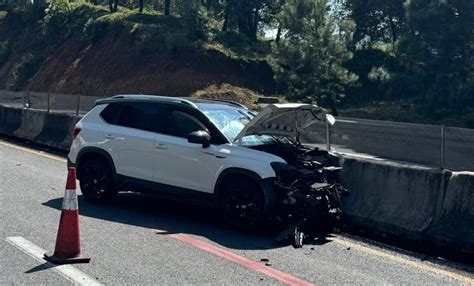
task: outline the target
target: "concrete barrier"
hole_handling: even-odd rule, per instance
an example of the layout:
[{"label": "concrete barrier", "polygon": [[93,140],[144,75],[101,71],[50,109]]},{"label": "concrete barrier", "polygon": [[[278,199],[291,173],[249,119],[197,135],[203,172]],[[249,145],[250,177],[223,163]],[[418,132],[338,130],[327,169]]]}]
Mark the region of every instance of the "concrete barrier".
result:
[{"label": "concrete barrier", "polygon": [[16,137],[33,141],[36,136],[41,133],[44,125],[45,118],[47,115],[47,113],[39,110],[23,109],[21,115],[21,124],[18,129],[14,132],[14,136]]},{"label": "concrete barrier", "polygon": [[346,158],[343,165],[343,182],[352,193],[343,200],[343,210],[349,223],[355,226],[412,240],[423,240],[427,239],[426,232],[437,215],[437,209],[442,206],[446,183],[449,177],[449,172],[445,172],[435,169],[384,161],[376,161]]},{"label": "concrete barrier", "polygon": [[22,114],[22,108],[6,107],[0,105],[0,133],[8,135],[13,136],[15,131],[19,128],[21,124]]},{"label": "concrete barrier", "polygon": [[72,130],[75,124],[78,120],[78,118],[74,116],[66,114],[54,113],[48,113],[45,118],[44,123],[43,129],[37,136],[33,138],[33,141],[42,144],[65,150],[69,150],[71,142],[71,136]]},{"label": "concrete barrier", "polygon": [[439,209],[439,216],[434,222],[428,234],[436,246],[447,247],[474,254],[474,172],[454,172],[449,180],[442,206]]}]

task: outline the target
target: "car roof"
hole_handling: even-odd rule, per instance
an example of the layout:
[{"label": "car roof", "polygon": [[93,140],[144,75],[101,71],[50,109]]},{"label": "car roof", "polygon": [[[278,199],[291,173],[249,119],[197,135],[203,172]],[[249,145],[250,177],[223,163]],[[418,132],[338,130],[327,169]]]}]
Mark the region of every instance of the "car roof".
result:
[{"label": "car roof", "polygon": [[115,102],[145,101],[162,102],[166,102],[178,104],[183,104],[199,109],[199,105],[204,104],[209,104],[224,105],[230,107],[234,107],[247,108],[241,104],[236,102],[218,99],[206,99],[202,98],[182,97],[171,97],[155,95],[129,94],[121,94],[123,95],[118,95],[107,98],[101,99],[96,101],[96,104],[103,104]]}]

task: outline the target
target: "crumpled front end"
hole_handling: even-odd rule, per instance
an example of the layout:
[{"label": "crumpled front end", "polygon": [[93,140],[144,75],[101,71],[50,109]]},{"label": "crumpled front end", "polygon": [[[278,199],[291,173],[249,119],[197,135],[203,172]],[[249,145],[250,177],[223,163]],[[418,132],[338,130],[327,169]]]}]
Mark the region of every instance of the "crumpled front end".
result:
[{"label": "crumpled front end", "polygon": [[341,197],[348,193],[341,183],[341,169],[338,156],[318,148],[310,149],[303,146],[277,144],[257,147],[261,150],[280,156],[289,163],[273,163],[272,166],[276,174],[276,178],[273,182],[273,187],[277,194],[277,204],[274,214],[274,218],[282,229],[276,240],[289,243],[296,247],[301,247],[304,241],[338,231],[342,225]]}]

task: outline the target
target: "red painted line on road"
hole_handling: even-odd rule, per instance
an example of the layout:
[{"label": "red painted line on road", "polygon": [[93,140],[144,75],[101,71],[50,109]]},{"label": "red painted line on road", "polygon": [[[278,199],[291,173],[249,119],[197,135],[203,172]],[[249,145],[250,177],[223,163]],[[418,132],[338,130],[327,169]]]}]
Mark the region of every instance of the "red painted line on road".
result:
[{"label": "red painted line on road", "polygon": [[281,271],[275,269],[258,262],[253,261],[248,259],[226,250],[219,248],[215,246],[192,237],[184,234],[179,233],[177,234],[168,235],[180,241],[191,245],[202,250],[213,254],[245,267],[249,269],[257,271],[266,275],[289,285],[302,286],[311,285],[315,285],[307,281],[303,280]]}]

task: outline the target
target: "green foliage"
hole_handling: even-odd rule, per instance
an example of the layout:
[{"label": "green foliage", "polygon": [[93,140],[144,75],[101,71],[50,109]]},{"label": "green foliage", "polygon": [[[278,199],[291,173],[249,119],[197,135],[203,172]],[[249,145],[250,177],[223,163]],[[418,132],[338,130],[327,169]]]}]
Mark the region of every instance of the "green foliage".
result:
[{"label": "green foliage", "polygon": [[92,42],[96,43],[106,37],[107,33],[125,32],[130,34],[132,38],[136,40],[136,45],[148,52],[171,52],[173,53],[187,50],[191,48],[197,48],[200,40],[205,40],[204,28],[196,23],[190,26],[188,17],[181,17],[167,16],[156,13],[152,13],[144,14],[134,10],[123,8],[117,12],[109,14],[104,14],[96,18],[89,19],[84,26],[84,33]]},{"label": "green foliage", "polygon": [[405,24],[405,10],[403,6],[405,0],[348,0],[344,2],[346,7],[357,26],[354,35],[353,45],[370,45],[371,43],[382,42],[394,43],[399,39]]},{"label": "green foliage", "polygon": [[225,32],[220,32],[216,37],[216,42],[219,43],[235,57],[238,58],[252,59],[261,60],[266,58],[271,52],[271,45],[269,41],[262,41],[260,40],[254,41],[250,39],[245,35],[239,33],[235,31],[229,31]]},{"label": "green foliage", "polygon": [[403,72],[411,77],[417,84],[416,88],[410,92],[414,95],[422,95],[424,99],[425,112],[435,115],[438,110],[448,108],[451,114],[457,113],[470,106],[474,107],[474,38],[473,27],[474,1],[456,0],[439,1],[435,0],[412,0],[407,3],[407,31],[403,38],[398,45],[397,54],[405,70]]},{"label": "green foliage", "polygon": [[93,5],[86,3],[70,3],[66,0],[56,0],[50,4],[48,8],[45,10],[46,14],[42,22],[44,27],[44,32],[47,38],[50,40],[58,41],[74,34],[81,34],[88,21],[95,19],[107,13],[103,7]]},{"label": "green foliage", "polygon": [[69,14],[71,10],[68,0],[55,0],[54,2],[53,0],[45,11],[46,15],[45,14],[44,20],[47,25],[55,26],[56,25],[63,25],[67,20]]},{"label": "green foliage", "polygon": [[274,58],[272,64],[277,82],[284,84],[288,99],[295,101],[314,102],[332,109],[336,114],[336,104],[345,94],[345,88],[356,81],[356,76],[343,67],[343,63],[350,59],[352,55],[347,48],[347,35],[350,31],[338,30],[334,23],[334,19],[327,13],[327,0],[288,0],[280,16],[281,22],[286,34],[279,44],[274,45]]}]

